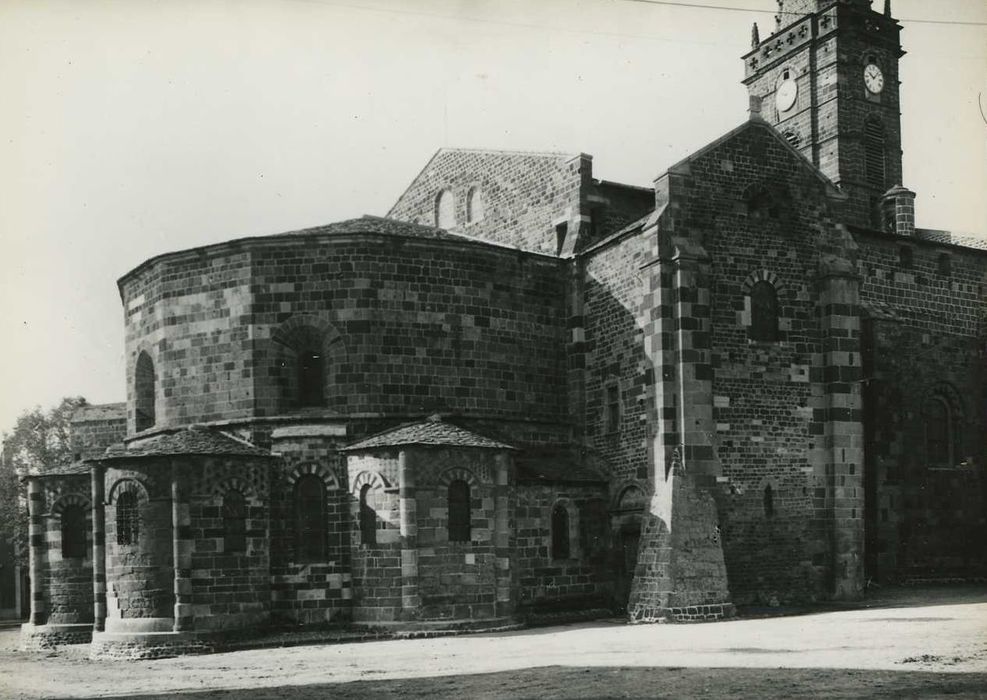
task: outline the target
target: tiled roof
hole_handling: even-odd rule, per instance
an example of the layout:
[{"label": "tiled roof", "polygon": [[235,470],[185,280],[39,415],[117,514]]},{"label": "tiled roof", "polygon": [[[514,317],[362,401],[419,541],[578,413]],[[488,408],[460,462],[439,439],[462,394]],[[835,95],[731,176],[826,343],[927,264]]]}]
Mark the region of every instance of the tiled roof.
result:
[{"label": "tiled roof", "polygon": [[953,233],[948,231],[927,229],[915,229],[915,238],[922,240],[950,244],[958,246],[983,250],[987,250],[987,238],[966,234]]},{"label": "tiled roof", "polygon": [[531,483],[540,483],[605,482],[607,479],[583,460],[575,449],[567,448],[527,448],[514,457],[517,468],[519,481]]},{"label": "tiled roof", "polygon": [[90,468],[90,464],[82,459],[69,464],[46,467],[32,467],[26,470],[17,470],[19,476],[59,476],[83,474],[87,474]]},{"label": "tiled roof", "polygon": [[220,431],[200,426],[193,426],[179,430],[162,433],[121,443],[111,445],[101,459],[106,460],[165,456],[196,455],[238,456],[273,457],[269,451]]},{"label": "tiled roof", "polygon": [[463,237],[439,228],[368,215],[360,218],[351,219],[320,226],[276,234],[276,236],[319,235],[337,235],[367,233],[377,233],[415,238],[457,240],[463,240]]},{"label": "tiled roof", "polygon": [[103,421],[104,420],[126,420],[126,402],[117,403],[94,405],[85,405],[78,408],[72,415],[71,422]]},{"label": "tiled roof", "polygon": [[512,446],[493,440],[442,421],[436,417],[424,421],[403,425],[372,436],[347,447],[342,451],[354,451],[406,445],[461,447],[503,450],[514,450]]}]

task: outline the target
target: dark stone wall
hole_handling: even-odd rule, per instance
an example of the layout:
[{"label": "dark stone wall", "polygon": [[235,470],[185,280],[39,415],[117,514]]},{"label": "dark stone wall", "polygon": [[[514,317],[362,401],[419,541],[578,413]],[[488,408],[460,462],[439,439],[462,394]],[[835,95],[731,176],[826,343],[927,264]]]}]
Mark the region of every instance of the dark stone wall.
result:
[{"label": "dark stone wall", "polygon": [[[517,489],[516,532],[515,541],[519,582],[519,603],[523,606],[547,609],[609,606],[612,601],[614,572],[609,527],[609,510],[605,484],[540,484],[520,483]],[[552,511],[560,503],[568,513],[569,556],[565,558],[552,557]]]},{"label": "dark stone wall", "polygon": [[[867,419],[868,519],[868,562],[871,575],[881,580],[930,575],[970,575],[987,567],[982,548],[977,545],[987,533],[987,502],[983,466],[987,461],[985,435],[985,383],[984,332],[987,309],[983,298],[987,283],[987,253],[896,236],[860,232],[857,237],[861,247],[859,270],[863,281],[861,293],[867,314],[865,407]],[[952,422],[952,459],[946,464],[929,458],[926,409],[932,399],[946,402]],[[943,266],[943,255],[949,260],[948,270]]]},{"label": "dark stone wall", "polygon": [[[90,504],[88,476],[84,475],[44,478],[45,524],[42,573],[44,579],[36,584],[44,596],[48,613],[46,623],[51,624],[74,624],[89,623],[93,622],[92,547],[92,512]],[[62,547],[62,512],[69,504],[85,508],[85,549],[82,557],[64,557]]]},{"label": "dark stone wall", "polygon": [[[273,449],[282,455],[282,461],[273,467],[270,497],[271,518],[270,529],[270,568],[272,599],[272,615],[276,623],[305,624],[320,624],[344,622],[350,619],[352,599],[351,554],[351,498],[346,477],[345,462],[336,451],[348,440],[344,437],[321,436],[309,426],[300,426],[295,431],[274,432]],[[313,561],[305,561],[299,556],[297,514],[295,485],[299,478],[309,474],[317,476],[325,486],[326,546],[324,557]]]},{"label": "dark stone wall", "polygon": [[[133,620],[143,618],[172,618],[174,614],[174,563],[170,463],[166,460],[157,459],[131,465],[110,466],[105,470],[104,481],[107,500],[105,520],[106,532],[107,629],[114,619]],[[138,494],[139,534],[135,543],[119,544],[116,502],[122,488],[133,487]]]}]

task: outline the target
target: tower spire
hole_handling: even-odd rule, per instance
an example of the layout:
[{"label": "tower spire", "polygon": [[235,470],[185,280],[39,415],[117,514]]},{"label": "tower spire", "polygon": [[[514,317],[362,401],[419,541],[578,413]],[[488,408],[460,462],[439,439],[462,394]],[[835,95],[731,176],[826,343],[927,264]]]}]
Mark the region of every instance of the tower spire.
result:
[{"label": "tower spire", "polygon": [[756,49],[759,47],[760,43],[759,31],[758,24],[755,22],[752,27],[751,44],[751,49]]},{"label": "tower spire", "polygon": [[891,4],[891,0],[884,0],[884,15],[890,18],[892,15]]}]

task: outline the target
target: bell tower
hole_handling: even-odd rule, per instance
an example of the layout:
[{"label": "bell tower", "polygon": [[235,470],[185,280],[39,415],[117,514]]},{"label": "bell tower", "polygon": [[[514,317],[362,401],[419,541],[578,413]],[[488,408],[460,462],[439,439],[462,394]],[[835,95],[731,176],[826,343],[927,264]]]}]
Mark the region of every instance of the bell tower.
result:
[{"label": "bell tower", "polygon": [[874,11],[870,0],[776,0],[778,7],[773,34],[762,40],[755,24],[750,52],[744,56],[745,79],[750,95],[762,98],[762,116],[848,195],[847,223],[874,228],[882,227],[881,202],[887,192],[902,182],[900,113],[898,61],[904,54],[900,45],[900,25],[891,15],[891,0],[883,0],[883,12]]}]

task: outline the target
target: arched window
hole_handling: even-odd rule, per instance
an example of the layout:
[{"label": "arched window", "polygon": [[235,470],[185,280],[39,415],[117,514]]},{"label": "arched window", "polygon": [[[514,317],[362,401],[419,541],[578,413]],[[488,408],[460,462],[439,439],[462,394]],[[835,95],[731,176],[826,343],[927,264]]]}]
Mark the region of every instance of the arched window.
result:
[{"label": "arched window", "polygon": [[948,404],[940,398],[936,397],[927,401],[925,413],[927,461],[930,466],[945,466],[952,465],[953,461],[952,417]]},{"label": "arched window", "polygon": [[135,428],[138,432],[149,428],[155,425],[155,372],[153,362],[147,352],[142,352],[138,355],[135,371]]},{"label": "arched window", "polygon": [[61,513],[61,549],[63,558],[80,558],[86,555],[86,522],[85,511],[81,505],[73,504],[65,507]]},{"label": "arched window", "polygon": [[299,405],[303,407],[316,407],[324,405],[324,363],[321,351],[307,346],[298,352],[297,361],[297,378]]},{"label": "arched window", "polygon": [[465,480],[458,479],[451,482],[448,487],[448,528],[449,542],[469,542],[471,538],[471,513],[470,490],[469,484]]},{"label": "arched window", "polygon": [[763,504],[764,514],[766,518],[773,518],[775,513],[773,489],[770,484],[765,486],[763,494]]},{"label": "arched window", "polygon": [[371,494],[371,488],[370,484],[364,484],[361,489],[359,502],[360,510],[360,524],[361,540],[364,545],[371,546],[377,546],[377,523],[376,512],[373,506],[369,501]]},{"label": "arched window", "polygon": [[559,503],[554,506],[551,516],[551,555],[552,559],[568,559],[570,555],[569,515],[567,509],[563,504]]},{"label": "arched window", "polygon": [[875,119],[870,119],[864,125],[864,143],[866,174],[867,183],[883,192],[886,188],[886,160],[885,131],[882,123]]},{"label": "arched window", "polygon": [[137,543],[139,535],[140,523],[139,503],[136,492],[126,490],[118,495],[115,505],[115,521],[117,533],[117,545],[133,545]]},{"label": "arched window", "polygon": [[778,335],[778,302],[776,290],[773,285],[765,281],[759,281],[752,286],[750,291],[751,309],[751,321],[750,336],[752,340],[767,342],[776,342]]},{"label": "arched window", "polygon": [[325,485],[319,477],[313,474],[308,474],[299,478],[295,485],[296,529],[296,559],[300,562],[310,562],[321,561],[325,558],[326,546],[326,502]]},{"label": "arched window", "polygon": [[246,522],[247,508],[244,496],[239,491],[229,491],[224,497],[222,507],[224,542],[224,549],[226,553],[246,551]]},{"label": "arched window", "polygon": [[456,225],[455,200],[453,193],[448,190],[443,190],[436,196],[435,207],[435,225],[440,228],[450,229]]},{"label": "arched window", "polygon": [[484,206],[484,202],[482,192],[475,187],[470,189],[467,198],[467,222],[472,223],[482,221],[485,215]]}]

